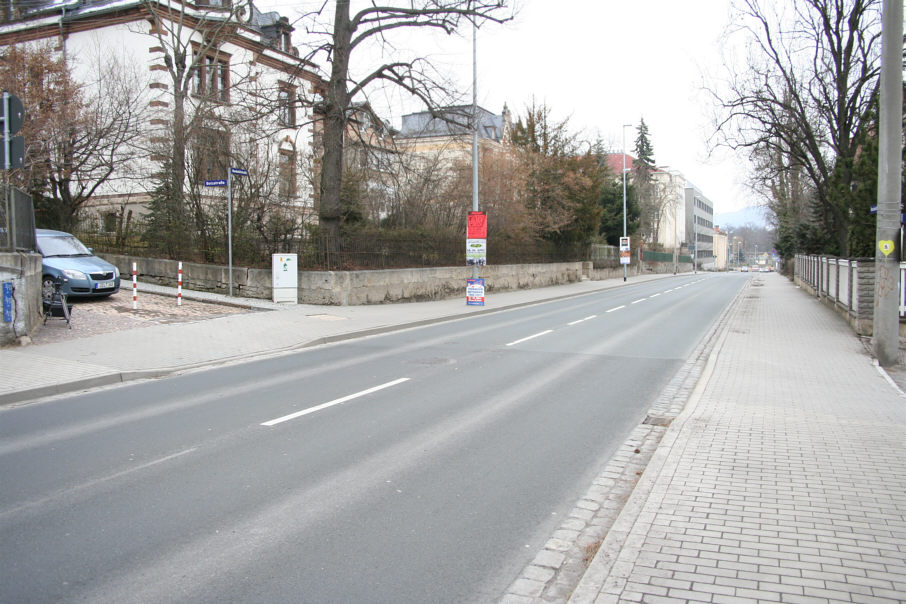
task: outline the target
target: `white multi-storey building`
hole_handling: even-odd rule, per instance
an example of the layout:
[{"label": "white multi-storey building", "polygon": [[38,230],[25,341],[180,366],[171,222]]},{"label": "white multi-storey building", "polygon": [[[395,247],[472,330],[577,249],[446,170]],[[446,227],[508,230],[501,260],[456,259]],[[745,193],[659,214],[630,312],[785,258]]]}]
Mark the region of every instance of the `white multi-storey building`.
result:
[{"label": "white multi-storey building", "polygon": [[713,205],[700,190],[691,183],[687,182],[685,192],[687,243],[692,250],[696,268],[711,270],[715,270],[714,243]]},{"label": "white multi-storey building", "polygon": [[715,256],[713,216],[714,212],[712,202],[680,172],[666,167],[661,167],[652,172],[652,179],[656,185],[657,194],[663,200],[657,242],[667,250],[685,251],[694,255],[696,267],[700,269],[713,270],[719,266],[715,263]]}]

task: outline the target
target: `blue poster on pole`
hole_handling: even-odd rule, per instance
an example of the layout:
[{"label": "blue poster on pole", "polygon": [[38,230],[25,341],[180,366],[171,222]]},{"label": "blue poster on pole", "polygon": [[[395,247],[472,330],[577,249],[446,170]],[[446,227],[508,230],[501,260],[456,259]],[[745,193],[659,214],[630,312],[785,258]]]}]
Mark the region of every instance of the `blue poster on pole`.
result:
[{"label": "blue poster on pole", "polygon": [[3,282],[2,287],[2,293],[3,321],[10,324],[13,320],[13,286],[12,282]]},{"label": "blue poster on pole", "polygon": [[467,281],[467,305],[484,306],[485,298],[485,280],[482,278],[477,279],[473,278],[469,278]]}]

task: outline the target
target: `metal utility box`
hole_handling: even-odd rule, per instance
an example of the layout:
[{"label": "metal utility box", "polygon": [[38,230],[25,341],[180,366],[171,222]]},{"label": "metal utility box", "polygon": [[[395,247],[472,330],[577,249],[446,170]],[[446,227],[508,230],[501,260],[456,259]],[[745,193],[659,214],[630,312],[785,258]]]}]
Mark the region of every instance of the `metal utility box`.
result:
[{"label": "metal utility box", "polygon": [[285,302],[294,304],[298,304],[298,271],[297,254],[272,254],[272,298],[275,303]]}]

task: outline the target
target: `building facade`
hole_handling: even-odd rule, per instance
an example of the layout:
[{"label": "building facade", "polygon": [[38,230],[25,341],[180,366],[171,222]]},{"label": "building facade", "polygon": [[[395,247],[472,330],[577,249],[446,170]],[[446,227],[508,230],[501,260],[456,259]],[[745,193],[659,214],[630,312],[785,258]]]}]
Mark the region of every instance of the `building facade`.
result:
[{"label": "building facade", "polygon": [[713,243],[715,263],[715,269],[719,271],[727,271],[729,264],[730,255],[728,234],[722,231],[715,225],[713,236]]},{"label": "building facade", "polygon": [[100,72],[115,63],[135,80],[141,117],[128,143],[111,156],[112,175],[94,191],[88,208],[104,224],[112,213],[145,213],[154,182],[159,181],[165,165],[176,160],[173,140],[185,140],[185,194],[202,199],[224,197],[222,189],[204,188],[204,180],[227,179],[230,167],[248,171],[246,190],[265,196],[273,205],[303,212],[312,205],[312,190],[303,168],[312,155],[315,119],[309,108],[323,85],[312,65],[302,61],[291,41],[293,29],[288,20],[275,12],[263,13],[250,3],[240,12],[223,0],[199,0],[195,3],[161,0],[75,0],[70,2],[40,1],[22,4],[0,16],[0,52],[14,45],[39,49],[65,59],[76,82],[95,82]]},{"label": "building facade", "polygon": [[[442,166],[448,167],[458,162],[471,162],[473,135],[473,106],[467,105],[446,108],[434,114],[428,111],[407,114],[402,117],[402,125],[396,136],[396,141],[402,152],[416,155]],[[479,154],[500,151],[509,140],[511,125],[511,116],[505,105],[499,116],[481,107],[476,107],[476,115],[479,149]]]},{"label": "building facade", "polygon": [[686,229],[687,244],[692,252],[696,268],[704,270],[715,270],[714,247],[714,227],[713,220],[714,212],[713,205],[703,193],[691,183],[687,181],[685,189]]},{"label": "building facade", "polygon": [[658,167],[651,174],[654,189],[661,200],[659,204],[660,216],[657,234],[657,243],[666,251],[672,251],[681,252],[687,240],[686,234],[687,230],[685,194],[686,186],[686,179],[680,171],[665,167]]}]

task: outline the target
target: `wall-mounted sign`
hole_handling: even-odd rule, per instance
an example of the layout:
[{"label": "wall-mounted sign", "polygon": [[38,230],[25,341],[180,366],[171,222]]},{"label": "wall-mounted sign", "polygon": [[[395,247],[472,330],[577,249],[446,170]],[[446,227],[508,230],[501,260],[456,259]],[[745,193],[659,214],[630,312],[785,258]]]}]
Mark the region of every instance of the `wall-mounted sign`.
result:
[{"label": "wall-mounted sign", "polygon": [[487,239],[467,239],[467,247],[466,254],[468,266],[482,266],[486,265],[487,249]]},{"label": "wall-mounted sign", "polygon": [[620,237],[619,254],[620,252],[620,261],[621,265],[629,265],[631,260],[630,239],[629,237]]},{"label": "wall-mounted sign", "polygon": [[469,278],[471,279],[467,279],[467,289],[466,293],[467,301],[467,305],[484,306],[485,300],[485,280],[481,278],[477,279]]},{"label": "wall-mounted sign", "polygon": [[467,239],[487,239],[487,217],[485,212],[477,211],[470,211],[468,215],[467,234]]}]

